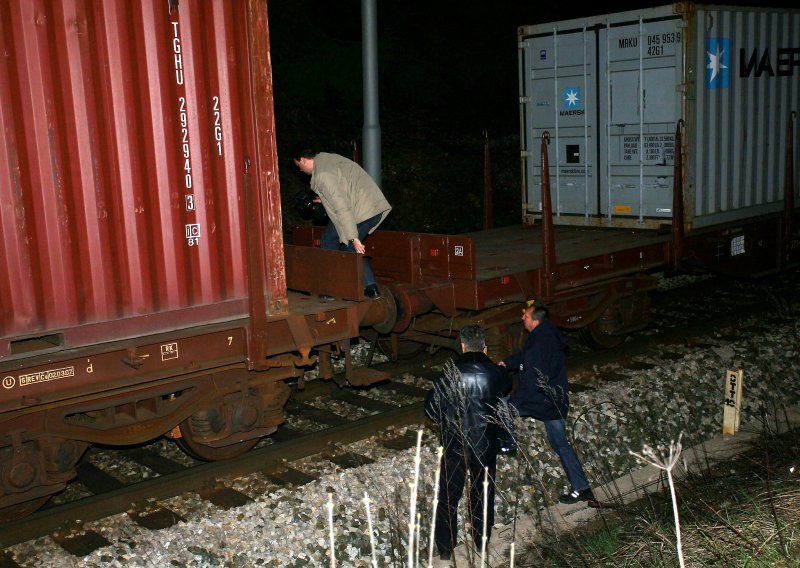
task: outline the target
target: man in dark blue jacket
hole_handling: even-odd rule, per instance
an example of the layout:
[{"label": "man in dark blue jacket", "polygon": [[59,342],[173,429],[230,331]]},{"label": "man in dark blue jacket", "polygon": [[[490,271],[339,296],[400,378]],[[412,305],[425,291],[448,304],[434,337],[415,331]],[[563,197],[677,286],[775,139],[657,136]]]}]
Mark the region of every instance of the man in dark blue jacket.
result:
[{"label": "man in dark blue jacket", "polygon": [[558,501],[568,504],[584,501],[595,500],[579,459],[567,438],[565,421],[569,407],[569,390],[565,358],[567,340],[557,327],[548,320],[548,310],[530,301],[522,316],[523,325],[529,334],[522,351],[503,360],[498,365],[519,370],[519,386],[509,397],[509,404],[516,408],[520,415],[543,421],[549,443],[558,455],[572,488],[570,492],[561,495]]},{"label": "man in dark blue jacket", "polygon": [[435,543],[442,559],[449,560],[457,540],[457,509],[469,471],[469,504],[473,541],[479,551],[483,543],[483,517],[484,479],[488,472],[486,536],[488,542],[494,520],[494,508],[496,460],[501,441],[505,436],[495,414],[500,401],[512,386],[506,370],[493,363],[486,354],[485,329],[476,325],[466,325],[460,331],[462,354],[454,365],[450,363],[436,380],[425,401],[425,414],[439,426],[443,452],[439,485],[439,501],[436,512]]}]

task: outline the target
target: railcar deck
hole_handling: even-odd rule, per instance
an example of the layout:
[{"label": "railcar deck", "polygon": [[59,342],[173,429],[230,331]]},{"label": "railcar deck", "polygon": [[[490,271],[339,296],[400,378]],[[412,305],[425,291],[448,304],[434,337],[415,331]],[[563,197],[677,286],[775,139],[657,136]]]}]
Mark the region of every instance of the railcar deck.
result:
[{"label": "railcar deck", "polygon": [[[555,262],[550,274],[545,275],[542,228],[517,225],[456,235],[377,230],[365,243],[378,281],[393,287],[395,294],[404,295],[410,290],[423,291],[445,314],[453,314],[458,310],[480,310],[536,297],[547,296],[605,284],[664,266],[668,259],[670,236],[651,231],[565,226],[554,227],[555,245]],[[322,227],[295,227],[292,233],[294,245],[303,250],[318,243]],[[320,278],[321,271],[316,273],[316,278],[303,278],[304,290],[320,294],[332,289],[331,278]],[[341,258],[335,267],[329,266],[330,274],[340,274]],[[318,269],[325,266],[321,258],[315,265]],[[347,294],[334,294],[347,298]]]},{"label": "railcar deck", "polygon": [[[475,280],[480,281],[488,280],[509,274],[535,270],[543,268],[542,227],[529,227],[520,225],[506,227],[465,234],[473,240],[475,251]],[[670,239],[670,235],[658,234],[653,231],[638,231],[623,229],[582,228],[570,226],[555,226],[554,230],[555,240],[555,258],[557,266],[574,264],[583,266],[591,260],[626,251],[634,251],[661,245]],[[641,270],[638,264],[633,269]]]}]

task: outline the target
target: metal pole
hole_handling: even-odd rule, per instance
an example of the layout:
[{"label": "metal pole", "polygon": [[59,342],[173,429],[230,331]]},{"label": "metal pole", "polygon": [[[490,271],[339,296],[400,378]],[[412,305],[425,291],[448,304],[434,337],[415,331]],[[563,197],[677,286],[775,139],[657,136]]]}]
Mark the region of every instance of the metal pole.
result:
[{"label": "metal pole", "polygon": [[555,250],[555,241],[552,216],[553,215],[550,188],[549,164],[547,146],[550,141],[550,135],[548,131],[543,131],[540,149],[542,176],[542,250],[544,280],[541,294],[546,303],[552,302],[554,272],[556,263]]},{"label": "metal pole", "polygon": [[364,115],[363,136],[363,150],[364,168],[378,185],[381,186],[381,131],[379,122],[378,87],[377,24],[377,13],[376,0],[362,0],[362,46],[363,74]]},{"label": "metal pole", "polygon": [[484,230],[491,229],[493,226],[492,189],[491,164],[491,151],[488,130],[483,130],[484,140],[484,213],[483,226]]}]

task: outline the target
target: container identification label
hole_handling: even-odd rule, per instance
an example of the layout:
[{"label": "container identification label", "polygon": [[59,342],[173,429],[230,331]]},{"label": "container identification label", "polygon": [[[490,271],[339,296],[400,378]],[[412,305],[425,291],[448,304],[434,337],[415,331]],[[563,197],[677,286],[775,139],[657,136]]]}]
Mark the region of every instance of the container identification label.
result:
[{"label": "container identification label", "polygon": [[[644,153],[644,161],[651,164],[668,165],[674,164],[674,135],[670,134],[657,134],[653,135],[645,135],[643,147]],[[639,161],[639,135],[632,135],[630,136],[624,136],[622,140],[622,157],[623,161]]]},{"label": "container identification label", "polygon": [[[192,168],[192,152],[189,131],[190,114],[186,93],[184,68],[182,56],[182,48],[179,21],[171,21],[173,61],[176,84],[178,88],[177,107],[180,130],[179,142],[182,176],[182,183],[184,190],[184,210],[193,214],[197,209],[197,202],[195,198],[194,178]],[[199,246],[201,233],[199,223],[190,223],[185,225],[185,235],[188,246]],[[220,134],[218,149],[221,153],[222,145],[222,139]]]}]

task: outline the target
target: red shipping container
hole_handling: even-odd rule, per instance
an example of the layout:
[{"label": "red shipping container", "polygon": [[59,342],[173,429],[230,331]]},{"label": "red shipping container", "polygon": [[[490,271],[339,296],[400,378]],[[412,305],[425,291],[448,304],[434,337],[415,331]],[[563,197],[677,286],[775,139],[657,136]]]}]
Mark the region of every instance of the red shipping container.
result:
[{"label": "red shipping container", "polygon": [[0,39],[4,56],[0,61],[0,281],[0,362],[24,357],[32,338],[45,338],[52,346],[69,348],[183,328],[248,315],[248,247],[259,265],[267,315],[285,312],[287,306],[266,1],[190,0],[0,0]]}]

